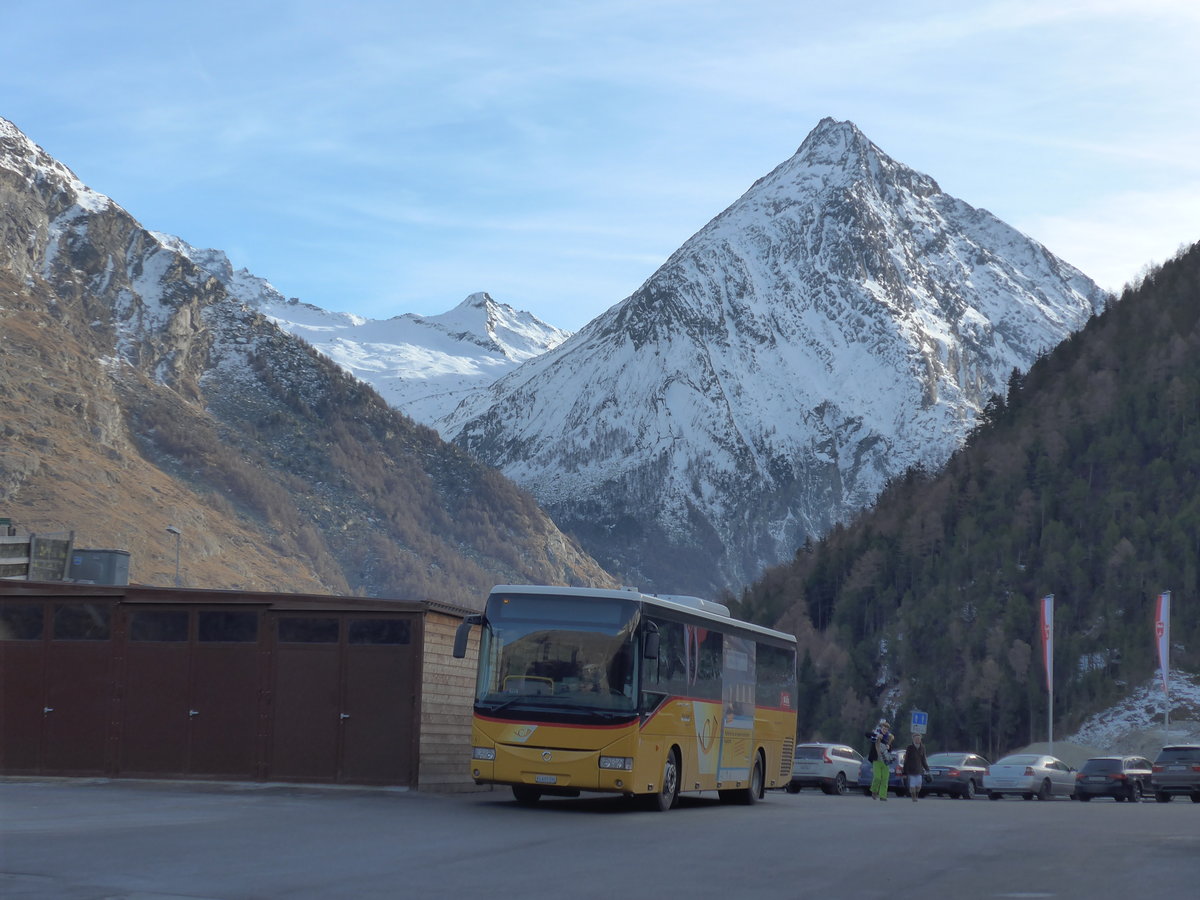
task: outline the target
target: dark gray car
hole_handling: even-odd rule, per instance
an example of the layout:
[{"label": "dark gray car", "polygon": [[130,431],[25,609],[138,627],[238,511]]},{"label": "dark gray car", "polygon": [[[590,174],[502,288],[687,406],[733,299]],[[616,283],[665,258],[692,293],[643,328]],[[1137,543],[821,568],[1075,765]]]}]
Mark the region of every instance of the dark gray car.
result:
[{"label": "dark gray car", "polygon": [[925,792],[957,798],[974,799],[978,790],[982,790],[983,776],[987,773],[989,764],[985,758],[976,754],[963,752],[939,752],[928,757],[927,761],[931,778]]},{"label": "dark gray car", "polygon": [[1169,802],[1175,794],[1189,795],[1193,802],[1200,803],[1200,744],[1164,746],[1153,764],[1151,787],[1157,802]]},{"label": "dark gray car", "polygon": [[1081,801],[1088,802],[1094,797],[1111,797],[1117,801],[1139,801],[1145,793],[1150,793],[1151,764],[1147,759],[1140,757],[1105,756],[1088,759],[1076,776],[1076,798]]}]

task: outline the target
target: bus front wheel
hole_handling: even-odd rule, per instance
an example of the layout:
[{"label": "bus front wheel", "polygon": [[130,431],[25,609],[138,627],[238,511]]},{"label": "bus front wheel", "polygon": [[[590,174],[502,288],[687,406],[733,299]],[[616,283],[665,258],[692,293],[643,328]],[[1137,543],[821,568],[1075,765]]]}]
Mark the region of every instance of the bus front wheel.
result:
[{"label": "bus front wheel", "polygon": [[518,805],[527,807],[536,805],[540,798],[542,793],[539,789],[525,785],[512,785],[512,791],[515,799]]},{"label": "bus front wheel", "polygon": [[668,753],[663,769],[661,786],[659,791],[651,796],[652,809],[663,812],[675,807],[678,799],[680,779],[679,760],[676,749],[672,748]]}]

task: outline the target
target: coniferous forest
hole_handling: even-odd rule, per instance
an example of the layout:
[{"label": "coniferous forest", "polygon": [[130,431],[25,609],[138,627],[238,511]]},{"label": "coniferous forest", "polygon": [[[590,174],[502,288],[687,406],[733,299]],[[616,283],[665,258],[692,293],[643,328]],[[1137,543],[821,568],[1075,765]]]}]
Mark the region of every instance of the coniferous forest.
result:
[{"label": "coniferous forest", "polygon": [[1199,243],[1145,276],[1074,336],[1040,359],[1024,377],[1014,371],[1005,397],[993,396],[967,443],[939,473],[911,470],[888,486],[869,513],[798,550],[793,561],[769,571],[733,603],[737,615],[796,632],[800,642],[799,737],[804,740],[852,740],[880,713],[903,716],[913,706],[930,712],[930,740],[940,747],[977,750],[993,759],[1014,747],[1046,738],[1048,703],[1037,618],[1040,598],[1055,595],[1054,686],[1055,735],[1064,735],[1089,714],[1112,703],[1157,671],[1153,613],[1158,592],[1172,591],[1172,667],[1200,672],[1200,287]]}]

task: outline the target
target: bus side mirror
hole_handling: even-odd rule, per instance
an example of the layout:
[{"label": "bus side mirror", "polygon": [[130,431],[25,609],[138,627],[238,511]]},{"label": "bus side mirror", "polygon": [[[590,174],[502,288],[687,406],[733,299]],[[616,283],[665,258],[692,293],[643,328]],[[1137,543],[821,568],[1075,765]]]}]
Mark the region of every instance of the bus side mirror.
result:
[{"label": "bus side mirror", "polygon": [[453,654],[454,658],[465,658],[466,652],[471,627],[482,623],[482,616],[477,614],[472,615],[468,615],[458,627],[456,632],[453,650]]},{"label": "bus side mirror", "polygon": [[648,660],[657,660],[659,656],[660,642],[660,634],[656,631],[646,633],[644,638],[643,657]]}]

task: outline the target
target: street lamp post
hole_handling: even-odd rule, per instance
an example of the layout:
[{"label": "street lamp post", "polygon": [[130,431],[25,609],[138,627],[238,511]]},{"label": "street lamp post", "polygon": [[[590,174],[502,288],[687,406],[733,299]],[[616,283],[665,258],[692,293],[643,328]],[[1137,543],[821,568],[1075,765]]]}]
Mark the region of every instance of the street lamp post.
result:
[{"label": "street lamp post", "polygon": [[172,524],[167,526],[166,531],[175,536],[176,551],[175,558],[175,587],[182,587],[180,572],[180,546],[181,530]]}]

